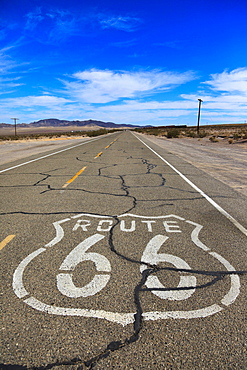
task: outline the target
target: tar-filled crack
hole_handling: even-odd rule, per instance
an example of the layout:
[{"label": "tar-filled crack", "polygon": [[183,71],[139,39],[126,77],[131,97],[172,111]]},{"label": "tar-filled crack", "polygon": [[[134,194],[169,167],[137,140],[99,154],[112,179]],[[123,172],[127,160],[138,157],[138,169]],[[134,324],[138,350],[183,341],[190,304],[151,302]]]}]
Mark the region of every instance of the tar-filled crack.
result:
[{"label": "tar-filled crack", "polygon": [[33,184],[33,186],[37,186],[41,184],[41,183],[45,181],[53,175],[43,173],[39,173],[39,175],[44,176],[42,179]]},{"label": "tar-filled crack", "polygon": [[157,165],[149,163],[149,161],[145,159],[142,159],[142,163],[145,165],[147,165],[147,170],[146,174],[149,174],[152,169],[156,167],[157,167]]},{"label": "tar-filled crack", "polygon": [[[28,175],[35,175],[43,176],[42,178],[34,183],[33,183],[26,185],[10,185],[6,186],[6,185],[0,187],[7,188],[19,188],[36,187],[34,186],[41,187],[46,187],[47,189],[39,193],[42,194],[51,190],[56,190],[56,189],[51,187],[50,184],[43,184],[43,182],[55,175],[49,174],[52,172],[54,172],[59,170],[62,168],[55,168],[57,169],[50,170],[49,173],[43,173],[42,172],[38,173],[28,173]],[[27,174],[25,174],[26,175],[27,177]]]},{"label": "tar-filled crack", "polygon": [[[97,355],[88,360],[84,360],[78,357],[70,360],[52,363],[45,366],[28,368],[26,367],[17,367],[17,369],[47,370],[59,366],[69,366],[73,365],[77,366],[77,370],[83,370],[82,364],[91,370],[96,368],[98,362],[108,357],[112,353],[136,342],[139,340],[141,331],[143,326],[143,311],[141,303],[140,294],[142,292],[157,291],[176,291],[206,288],[215,284],[227,276],[235,274],[240,275],[247,274],[247,271],[207,271],[184,269],[171,268],[167,267],[163,268],[140,261],[131,259],[123,255],[116,250],[113,241],[113,231],[120,221],[115,215],[116,222],[109,235],[109,244],[111,251],[121,258],[133,263],[144,264],[148,267],[142,273],[141,279],[135,287],[133,297],[136,308],[136,312],[134,315],[133,331],[130,337],[120,340],[113,341],[107,344],[104,350]],[[211,276],[212,280],[204,284],[195,286],[181,287],[155,288],[145,288],[144,286],[147,280],[150,275],[161,271],[185,272],[202,275]],[[15,369],[7,365],[2,369]]]},{"label": "tar-filled crack", "polygon": [[102,170],[104,170],[104,169],[118,166],[118,164],[111,164],[113,165],[109,165],[102,167],[101,166],[98,170],[98,176],[112,179],[113,178],[118,178],[118,176],[110,176],[104,175],[102,174]]},{"label": "tar-filled crack", "polygon": [[92,160],[89,160],[81,159],[78,157],[76,157],[76,160],[82,162],[86,164],[87,162],[87,164],[91,164],[96,163]]},{"label": "tar-filled crack", "polygon": [[[133,297],[136,308],[136,312],[134,315],[133,331],[130,337],[120,340],[113,341],[107,344],[104,350],[97,355],[88,360],[84,360],[79,357],[64,361],[58,361],[44,366],[36,367],[29,367],[18,365],[8,365],[0,364],[3,370],[22,370],[26,369],[31,370],[46,370],[61,366],[77,366],[77,370],[83,370],[83,365],[90,369],[95,369],[99,361],[105,359],[112,353],[136,342],[139,340],[141,331],[143,326],[143,311],[141,303],[140,294],[141,292],[160,291],[176,291],[206,288],[215,284],[220,281],[225,277],[231,275],[242,275],[247,274],[247,271],[206,271],[186,269],[168,268],[170,267],[160,268],[155,265],[151,265],[142,261],[133,260],[123,255],[116,250],[113,241],[113,230],[118,224],[121,221],[115,216],[117,222],[112,229],[109,238],[109,244],[112,252],[129,262],[132,262],[140,264],[144,264],[148,267],[142,273],[141,279],[135,287]],[[160,271],[184,272],[202,275],[211,276],[212,280],[204,284],[195,286],[181,287],[155,288],[143,288],[147,280],[150,275]]]},{"label": "tar-filled crack", "polygon": [[[133,330],[131,335],[123,340],[118,340],[118,339],[107,344],[104,349],[98,355],[86,360],[79,357],[64,361],[59,361],[38,367],[28,367],[16,365],[6,365],[0,364],[2,369],[18,369],[41,370],[46,370],[61,366],[76,366],[76,370],[82,370],[84,366],[91,370],[95,368],[100,361],[108,357],[112,353],[130,345],[136,342],[140,339],[140,335],[143,325],[143,310],[140,297],[141,293],[156,291],[176,291],[200,289],[204,289],[213,285],[230,275],[240,275],[247,274],[247,271],[207,271],[187,269],[180,269],[173,267],[162,267],[138,260],[130,258],[119,252],[114,245],[114,230],[120,222],[119,216],[113,216],[115,223],[109,232],[108,243],[111,252],[125,261],[139,265],[146,265],[146,269],[141,274],[141,279],[136,285],[133,292],[133,299],[136,309],[134,316]],[[147,288],[145,285],[149,276],[158,272],[191,273],[211,277],[212,279],[206,283],[197,286],[177,287],[155,288]],[[145,200],[140,200],[130,194],[130,186],[127,186],[124,179],[125,175],[116,175],[116,177],[106,176],[102,174],[102,169],[118,165],[114,164],[114,165],[102,167],[98,170],[98,176],[113,178],[119,178],[121,181],[121,188],[125,194],[119,196],[123,196],[132,199],[132,206],[123,213],[127,213],[133,210],[137,206],[137,202]],[[152,169],[156,167],[147,160],[141,158],[143,164],[147,166],[147,170],[146,174],[150,174]],[[11,212],[7,214],[14,214],[18,213],[25,214],[36,214],[38,213],[16,212]],[[70,212],[60,212],[56,213],[41,213],[44,214],[59,214],[72,213]],[[83,192],[95,193],[88,190],[79,189]],[[166,182],[161,173],[163,181],[162,186]],[[46,179],[43,179],[36,183],[37,185]],[[45,176],[50,177],[46,174],[42,174]],[[103,215],[107,217],[111,215]],[[107,194],[105,193],[99,193],[100,194]]]},{"label": "tar-filled crack", "polygon": [[[134,316],[133,331],[131,335],[123,340],[116,340],[111,342],[106,345],[104,350],[103,350],[97,355],[87,360],[78,357],[70,360],[52,363],[45,366],[28,368],[32,370],[46,370],[61,366],[77,366],[77,370],[82,370],[84,365],[90,370],[95,369],[98,363],[102,360],[110,356],[112,353],[130,345],[136,342],[140,339],[140,335],[143,325],[143,312],[140,295],[144,292],[161,291],[178,291],[196,289],[203,289],[211,286],[222,280],[227,276],[236,274],[239,275],[247,274],[247,271],[206,271],[187,269],[181,269],[170,267],[160,267],[139,260],[135,260],[128,257],[117,251],[113,241],[114,235],[114,230],[121,220],[116,216],[114,216],[115,221],[116,221],[109,233],[108,243],[112,252],[120,258],[132,263],[141,265],[145,264],[147,268],[142,272],[140,280],[134,288],[133,297],[136,309]],[[156,288],[150,288],[144,287],[149,276],[161,271],[165,272],[190,273],[212,277],[212,280],[206,283],[196,286],[178,287]],[[22,369],[28,369],[23,366]],[[129,196],[127,192],[125,196]]]},{"label": "tar-filled crack", "polygon": [[133,202],[132,208],[131,206],[127,211],[126,209],[125,213],[127,213],[131,211],[136,207],[137,201],[136,197],[130,195],[128,188],[125,183],[124,177],[120,175],[121,176],[119,176],[122,182],[121,189],[125,192],[125,196],[131,198]]}]

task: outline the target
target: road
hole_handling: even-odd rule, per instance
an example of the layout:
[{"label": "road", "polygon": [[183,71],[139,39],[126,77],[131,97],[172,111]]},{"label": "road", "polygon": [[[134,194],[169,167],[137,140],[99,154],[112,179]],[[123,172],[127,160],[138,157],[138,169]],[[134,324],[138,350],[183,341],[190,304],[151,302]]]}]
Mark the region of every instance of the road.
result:
[{"label": "road", "polygon": [[2,302],[4,317],[2,328],[3,345],[1,369],[202,369],[246,369],[246,277],[247,198],[194,166],[140,135],[124,131],[82,142],[71,147],[16,161],[0,167],[1,183],[1,248]]}]

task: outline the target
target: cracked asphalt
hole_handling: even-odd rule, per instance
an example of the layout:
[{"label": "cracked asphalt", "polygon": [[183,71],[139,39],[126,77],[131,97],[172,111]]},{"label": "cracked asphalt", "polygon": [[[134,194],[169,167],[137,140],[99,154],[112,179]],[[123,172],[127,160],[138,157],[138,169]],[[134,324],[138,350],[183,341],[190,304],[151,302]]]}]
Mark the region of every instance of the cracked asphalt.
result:
[{"label": "cracked asphalt", "polygon": [[0,166],[1,185],[1,267],[3,320],[2,327],[2,353],[0,369],[237,369],[246,369],[246,283],[247,271],[246,260],[247,198],[226,185],[160,146],[139,135],[124,131],[87,141],[53,155],[48,151],[40,160],[38,155],[21,160]]}]

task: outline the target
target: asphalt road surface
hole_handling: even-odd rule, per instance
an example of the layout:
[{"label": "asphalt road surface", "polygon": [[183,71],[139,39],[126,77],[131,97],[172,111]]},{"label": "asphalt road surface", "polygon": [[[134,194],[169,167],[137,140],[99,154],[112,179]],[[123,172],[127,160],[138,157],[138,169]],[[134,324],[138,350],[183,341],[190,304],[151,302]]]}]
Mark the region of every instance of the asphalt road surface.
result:
[{"label": "asphalt road surface", "polygon": [[79,143],[74,146],[16,161],[0,167],[1,185],[1,244],[2,304],[4,316],[2,327],[2,350],[1,369],[238,369],[246,369],[246,290],[247,272],[246,260],[247,232],[247,198],[194,166],[141,136],[125,131]]}]

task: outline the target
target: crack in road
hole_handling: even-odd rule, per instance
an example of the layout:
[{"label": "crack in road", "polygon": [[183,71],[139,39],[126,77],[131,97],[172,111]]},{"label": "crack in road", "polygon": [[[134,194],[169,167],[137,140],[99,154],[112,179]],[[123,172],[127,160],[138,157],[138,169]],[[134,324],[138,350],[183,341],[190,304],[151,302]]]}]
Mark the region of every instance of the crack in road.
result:
[{"label": "crack in road", "polygon": [[[205,271],[186,269],[168,268],[170,267],[161,268],[155,265],[152,265],[145,262],[131,259],[123,255],[116,250],[112,240],[114,227],[121,221],[119,220],[114,226],[110,234],[109,243],[112,251],[118,256],[130,262],[140,264],[145,264],[148,268],[143,271],[141,279],[134,289],[134,302],[136,306],[136,312],[134,315],[133,332],[131,336],[123,341],[119,340],[113,341],[107,344],[106,348],[97,355],[88,360],[84,360],[78,357],[70,360],[54,362],[44,366],[36,367],[28,367],[17,365],[2,365],[1,369],[6,370],[22,369],[35,370],[46,370],[61,366],[65,366],[78,365],[76,370],[82,370],[84,365],[91,370],[95,368],[98,362],[108,357],[112,353],[136,342],[139,340],[139,335],[143,325],[143,311],[140,299],[140,292],[159,291],[181,291],[195,289],[202,289],[213,285],[220,281],[225,277],[231,275],[242,275],[247,274],[247,271]],[[196,286],[183,287],[153,288],[143,288],[149,276],[159,271],[185,272],[215,277],[210,282]],[[116,215],[115,219],[117,219]]]},{"label": "crack in road", "polygon": [[[104,350],[97,355],[87,360],[78,357],[70,360],[63,361],[59,361],[38,367],[27,367],[19,365],[8,365],[0,364],[2,369],[19,369],[46,370],[61,366],[77,366],[77,370],[82,370],[84,366],[90,369],[94,369],[100,361],[108,357],[112,353],[132,344],[139,340],[141,331],[143,326],[143,310],[140,297],[141,293],[156,291],[172,291],[198,289],[204,289],[215,284],[223,279],[227,276],[235,274],[240,275],[247,274],[247,271],[206,271],[186,269],[180,269],[169,267],[160,267],[138,260],[130,258],[117,251],[113,241],[114,231],[120,220],[117,216],[113,216],[115,223],[109,233],[108,244],[111,251],[120,258],[128,262],[140,265],[146,265],[147,268],[141,273],[141,279],[136,285],[133,292],[133,298],[136,309],[134,316],[133,331],[131,335],[123,341],[121,340],[112,341],[106,345]],[[144,287],[149,276],[161,271],[166,272],[174,272],[178,273],[183,272],[210,276],[213,279],[206,283],[197,286],[158,288],[148,288]],[[120,179],[121,183],[120,188],[125,194],[115,194],[104,192],[97,192],[86,189],[66,189],[66,191],[79,191],[92,194],[107,195],[130,198],[132,202],[132,206],[123,213],[127,213],[136,208],[138,202],[148,201],[139,199],[131,194],[131,188],[144,187],[146,186],[136,186],[126,185],[125,176],[132,176],[129,174],[118,175],[112,176],[102,174],[103,169],[119,166],[115,164],[109,166],[99,167],[97,176],[104,177],[111,179]],[[146,175],[154,174],[161,178],[161,184],[157,186],[164,186],[166,181],[162,173],[158,173],[150,172],[158,166],[151,163],[146,159],[142,158],[135,158],[131,156],[127,159],[141,160],[141,163],[147,167]],[[53,188],[48,184],[41,184],[46,180],[51,178],[51,174],[39,173],[45,177],[37,182],[32,186],[46,186],[49,188],[39,194],[43,194],[48,191],[59,190]],[[19,211],[17,212],[2,213],[2,215],[11,214],[55,214],[72,214],[70,212],[32,213]],[[187,199],[184,200],[201,199],[201,196]],[[178,197],[174,199],[169,199],[169,201],[177,201]],[[162,199],[154,199],[158,201],[166,201]],[[75,212],[76,215],[82,212]],[[75,158],[80,161],[79,157]],[[194,191],[186,191],[192,193]],[[185,191],[183,188],[181,191]]]}]

